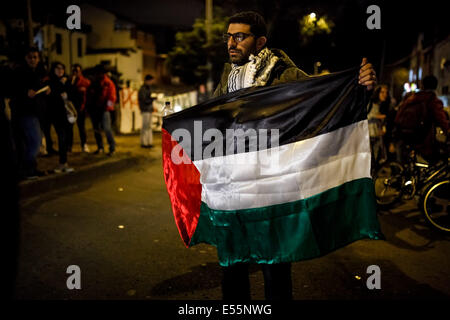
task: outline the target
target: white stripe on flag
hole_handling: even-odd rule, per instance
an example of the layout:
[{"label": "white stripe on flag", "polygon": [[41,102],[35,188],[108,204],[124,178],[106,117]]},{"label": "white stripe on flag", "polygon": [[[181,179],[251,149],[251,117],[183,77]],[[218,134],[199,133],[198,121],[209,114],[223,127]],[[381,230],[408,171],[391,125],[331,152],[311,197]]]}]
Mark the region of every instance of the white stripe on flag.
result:
[{"label": "white stripe on flag", "polygon": [[[261,207],[295,201],[307,198],[342,184],[359,178],[370,177],[370,146],[367,119],[312,138],[270,149],[269,162],[260,161],[259,155],[266,150],[209,158],[193,162],[200,173],[200,181],[202,185],[202,199],[211,209],[224,210],[235,210]],[[270,163],[274,158],[278,160]]]}]

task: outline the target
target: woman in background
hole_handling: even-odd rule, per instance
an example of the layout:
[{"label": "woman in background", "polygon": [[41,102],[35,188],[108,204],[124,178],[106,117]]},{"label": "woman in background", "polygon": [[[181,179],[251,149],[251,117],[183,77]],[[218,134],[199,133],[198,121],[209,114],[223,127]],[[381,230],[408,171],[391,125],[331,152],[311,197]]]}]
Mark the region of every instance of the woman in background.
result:
[{"label": "woman in background", "polygon": [[69,84],[65,72],[65,65],[59,62],[54,62],[51,67],[49,75],[48,85],[50,86],[51,92],[48,97],[48,106],[49,110],[48,114],[51,122],[55,128],[58,138],[58,144],[59,164],[54,171],[57,173],[74,171],[74,169],[69,167],[67,160],[67,139],[68,131],[72,129],[72,124],[69,123],[67,119],[67,114],[65,106],[65,101],[67,98],[67,93],[69,89]]},{"label": "woman in background", "polygon": [[386,118],[390,110],[390,98],[388,92],[388,85],[380,85],[375,88],[367,117],[369,124],[369,131],[372,153],[372,159],[373,163],[372,168],[376,167],[380,164],[387,160],[387,153],[385,141],[386,137],[390,141],[390,132],[386,135],[387,131],[391,131],[391,127],[388,128]]}]

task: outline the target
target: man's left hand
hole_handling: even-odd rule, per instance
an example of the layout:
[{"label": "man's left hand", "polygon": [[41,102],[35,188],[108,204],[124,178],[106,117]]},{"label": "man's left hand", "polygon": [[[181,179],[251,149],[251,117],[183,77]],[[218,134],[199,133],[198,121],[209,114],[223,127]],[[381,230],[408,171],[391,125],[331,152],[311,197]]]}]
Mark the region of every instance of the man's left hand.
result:
[{"label": "man's left hand", "polygon": [[367,58],[363,58],[360,70],[359,79],[359,84],[366,86],[367,90],[372,90],[376,85],[377,84],[376,73],[374,69],[372,64],[368,63]]}]

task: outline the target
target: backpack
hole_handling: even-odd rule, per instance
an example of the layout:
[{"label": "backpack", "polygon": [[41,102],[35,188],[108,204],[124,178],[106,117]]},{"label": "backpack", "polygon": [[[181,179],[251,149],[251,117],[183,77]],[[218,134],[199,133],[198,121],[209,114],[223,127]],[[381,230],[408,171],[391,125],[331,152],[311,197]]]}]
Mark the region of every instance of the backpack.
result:
[{"label": "backpack", "polygon": [[394,121],[398,135],[403,139],[407,141],[414,141],[416,142],[424,140],[428,131],[429,127],[427,122],[428,114],[428,110],[427,106],[431,99],[427,101],[419,101],[413,97],[401,104],[397,113]]}]

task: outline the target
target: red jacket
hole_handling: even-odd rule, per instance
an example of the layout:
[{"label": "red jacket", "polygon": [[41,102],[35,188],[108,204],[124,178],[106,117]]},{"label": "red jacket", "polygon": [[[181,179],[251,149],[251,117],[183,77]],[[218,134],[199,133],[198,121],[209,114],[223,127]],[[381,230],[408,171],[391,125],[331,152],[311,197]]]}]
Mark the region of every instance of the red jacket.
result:
[{"label": "red jacket", "polygon": [[83,98],[81,106],[81,110],[83,110],[85,107],[86,101],[86,97],[87,89],[90,85],[90,80],[80,75],[78,78],[78,83],[77,81],[76,86],[78,90],[83,96]]},{"label": "red jacket", "polygon": [[116,93],[116,89],[114,84],[110,78],[106,75],[104,75],[104,77],[101,82],[101,85],[103,89],[101,98],[104,103],[105,106],[107,111],[113,111],[114,109],[114,105],[117,98]]},{"label": "red jacket", "polygon": [[426,157],[431,157],[438,152],[435,136],[436,134],[435,130],[436,126],[440,127],[447,133],[449,129],[449,122],[445,112],[443,108],[443,104],[441,100],[437,98],[436,94],[432,91],[421,91],[416,93],[407,99],[414,99],[427,104],[427,118],[424,122],[431,124],[427,132],[425,139],[422,143],[418,144],[415,146],[418,152]]},{"label": "red jacket", "polygon": [[101,109],[107,111],[113,111],[116,98],[116,89],[114,84],[110,78],[105,74],[104,77],[99,81],[94,80],[91,84],[88,91],[88,109],[97,109],[97,110]]},{"label": "red jacket", "polygon": [[84,110],[85,108],[86,102],[86,98],[87,90],[91,83],[90,80],[81,75],[80,76],[76,78],[76,83],[74,84],[77,92],[77,94],[78,98],[79,96],[80,110]]}]

